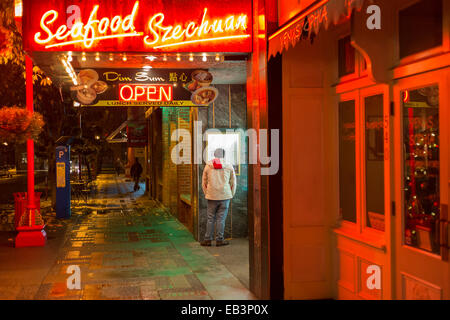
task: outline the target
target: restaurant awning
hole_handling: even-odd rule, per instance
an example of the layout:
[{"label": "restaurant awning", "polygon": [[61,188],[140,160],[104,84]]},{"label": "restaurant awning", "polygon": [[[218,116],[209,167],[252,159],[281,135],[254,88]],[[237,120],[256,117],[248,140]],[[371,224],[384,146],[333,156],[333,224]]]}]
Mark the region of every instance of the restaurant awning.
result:
[{"label": "restaurant awning", "polygon": [[300,40],[309,38],[318,33],[322,25],[327,29],[330,23],[336,24],[344,17],[350,17],[354,9],[360,10],[363,4],[364,0],[323,0],[316,2],[298,14],[269,37],[269,46],[268,59],[296,45]]}]

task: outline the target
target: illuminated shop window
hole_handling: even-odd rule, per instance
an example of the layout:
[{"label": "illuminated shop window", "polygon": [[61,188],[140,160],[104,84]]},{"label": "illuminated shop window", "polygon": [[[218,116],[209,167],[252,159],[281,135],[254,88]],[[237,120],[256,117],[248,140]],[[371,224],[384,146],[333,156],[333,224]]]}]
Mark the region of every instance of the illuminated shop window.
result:
[{"label": "illuminated shop window", "polygon": [[439,124],[439,87],[435,85],[414,90],[407,90],[402,93],[403,111],[403,147],[404,153],[403,157],[404,175],[404,244],[439,254],[439,231],[436,226],[440,215],[440,181],[439,177],[440,171],[439,149],[440,145]]},{"label": "illuminated shop window", "polygon": [[340,216],[344,220],[356,223],[356,170],[355,135],[355,101],[352,100],[339,103],[339,180]]},{"label": "illuminated shop window", "polygon": [[400,58],[401,58],[427,50],[442,45],[443,25],[443,4],[442,0],[422,0],[407,8],[400,11],[399,14],[399,36]]},{"label": "illuminated shop window", "polygon": [[23,5],[22,0],[15,0],[15,17],[22,17],[23,11]]},{"label": "illuminated shop window", "polygon": [[384,182],[384,138],[383,115],[383,94],[371,96],[364,98],[365,110],[365,155],[366,197],[366,226],[381,231],[385,231],[385,199],[384,195],[385,191]]}]

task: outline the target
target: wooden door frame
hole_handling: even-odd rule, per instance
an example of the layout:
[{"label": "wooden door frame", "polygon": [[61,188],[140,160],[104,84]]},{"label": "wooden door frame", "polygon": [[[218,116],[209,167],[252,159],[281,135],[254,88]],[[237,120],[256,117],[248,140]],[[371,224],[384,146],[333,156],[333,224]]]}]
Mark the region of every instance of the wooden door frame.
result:
[{"label": "wooden door frame", "polygon": [[[366,86],[367,82],[360,82],[359,87],[357,81],[352,86],[348,86],[349,90],[338,94],[338,103],[348,101],[355,101],[355,150],[356,156],[355,160],[356,180],[356,223],[341,220],[340,234],[348,233],[353,234],[353,240],[359,244],[364,246],[368,245],[384,251],[385,257],[383,266],[384,270],[382,281],[382,297],[390,300],[393,296],[393,275],[392,250],[393,246],[392,229],[393,221],[391,204],[393,197],[392,165],[393,161],[392,140],[393,133],[392,120],[390,115],[391,103],[391,97],[390,86],[387,84],[374,84]],[[365,128],[365,98],[379,94],[383,95],[384,162],[384,204],[385,232],[366,227],[366,183]],[[337,136],[336,141],[340,138]]]},{"label": "wooden door frame", "polygon": [[[394,166],[395,192],[396,214],[395,231],[396,237],[393,243],[395,255],[395,263],[394,278],[396,289],[394,293],[396,299],[401,299],[402,295],[402,280],[399,262],[403,254],[411,255],[418,254],[424,259],[433,259],[429,261],[438,261],[444,262],[441,256],[410,246],[404,244],[404,210],[403,205],[404,201],[403,186],[404,167],[403,164],[403,112],[401,100],[401,92],[438,84],[439,88],[439,142],[440,148],[439,152],[440,170],[440,204],[449,204],[449,192],[448,188],[449,174],[449,127],[450,121],[449,117],[450,99],[448,90],[449,86],[450,68],[445,68],[421,74],[415,75],[399,79],[393,87],[393,93],[395,109],[394,126]],[[447,288],[443,287],[441,298],[448,297],[450,293],[445,291],[450,291],[447,283]]]}]

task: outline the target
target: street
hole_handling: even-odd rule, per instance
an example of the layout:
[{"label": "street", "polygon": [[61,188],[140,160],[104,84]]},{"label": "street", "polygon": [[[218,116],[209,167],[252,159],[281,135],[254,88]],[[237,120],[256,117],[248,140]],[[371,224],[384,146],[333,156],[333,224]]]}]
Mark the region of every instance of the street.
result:
[{"label": "street", "polygon": [[[70,220],[58,220],[50,213],[44,214],[47,224],[48,242],[46,247],[14,249],[6,238],[13,233],[2,232],[0,251],[0,299],[177,299],[252,299],[254,295],[216,258],[218,250],[213,254],[198,244],[187,229],[154,201],[146,199],[143,195],[143,183],[139,192],[132,192],[133,183],[112,175],[101,175],[98,179],[98,194],[94,199],[90,199],[86,207],[81,204],[73,209]],[[72,290],[67,289],[67,268],[72,265],[79,266],[81,273],[81,288]]]}]

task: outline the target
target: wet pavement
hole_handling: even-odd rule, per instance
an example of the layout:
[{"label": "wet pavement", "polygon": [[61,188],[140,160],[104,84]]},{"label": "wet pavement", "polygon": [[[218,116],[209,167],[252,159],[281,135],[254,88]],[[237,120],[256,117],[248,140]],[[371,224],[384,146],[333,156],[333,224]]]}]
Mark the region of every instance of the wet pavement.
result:
[{"label": "wet pavement", "polygon": [[[136,193],[132,192],[133,184],[113,175],[100,175],[98,181],[98,194],[85,205],[81,203],[74,209],[70,220],[60,221],[53,221],[50,227],[48,244],[42,248],[24,248],[0,247],[0,299],[183,299],[187,300],[210,299],[251,299],[255,298],[241,282],[214,256],[218,252],[211,252],[198,244],[186,228],[155,201],[147,199],[142,190]],[[81,272],[81,288],[71,290],[67,288],[67,268],[73,265],[79,267]]]}]

